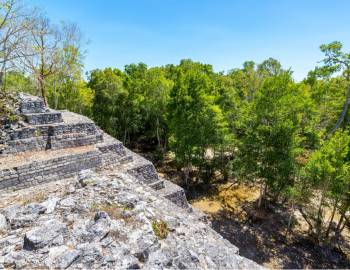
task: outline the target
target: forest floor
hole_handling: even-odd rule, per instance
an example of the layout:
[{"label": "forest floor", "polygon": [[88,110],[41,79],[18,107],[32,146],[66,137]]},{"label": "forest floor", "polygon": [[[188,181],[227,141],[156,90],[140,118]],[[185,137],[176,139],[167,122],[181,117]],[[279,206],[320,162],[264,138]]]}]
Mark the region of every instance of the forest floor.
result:
[{"label": "forest floor", "polygon": [[308,237],[305,224],[301,218],[296,217],[295,225],[291,231],[287,231],[288,217],[288,210],[278,205],[269,205],[268,209],[256,210],[256,204],[259,194],[258,188],[244,184],[238,185],[223,184],[217,187],[208,193],[199,194],[195,199],[189,200],[193,207],[200,209],[209,215],[212,222],[213,228],[225,238],[238,247],[241,255],[250,259],[269,268],[310,268],[350,268],[350,235],[348,230],[343,235],[343,242],[339,243],[337,248],[326,246],[321,246],[315,243]]},{"label": "forest floor", "polygon": [[[337,242],[337,247],[321,246],[313,242],[307,234],[307,226],[302,217],[295,212],[294,216],[293,229],[288,231],[287,227],[289,215],[289,210],[280,205],[269,204],[263,209],[257,210],[256,206],[259,195],[258,187],[246,184],[234,184],[217,182],[209,186],[198,186],[192,189],[188,195],[189,201],[194,207],[208,214],[214,229],[233,244],[239,248],[241,255],[269,268],[290,268],[319,269],[350,268],[350,230],[344,230],[341,241]],[[154,159],[152,153],[142,149],[141,154],[155,162],[159,174],[181,186],[181,172],[177,171],[170,158],[161,163]]]}]

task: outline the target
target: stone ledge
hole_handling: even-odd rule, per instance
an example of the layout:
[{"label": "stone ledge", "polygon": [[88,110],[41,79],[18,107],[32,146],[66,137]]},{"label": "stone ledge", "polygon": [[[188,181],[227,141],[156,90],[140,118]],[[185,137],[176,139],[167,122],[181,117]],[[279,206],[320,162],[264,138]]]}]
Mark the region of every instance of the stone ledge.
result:
[{"label": "stone ledge", "polygon": [[38,97],[23,93],[19,93],[18,97],[20,101],[20,107],[19,109],[21,113],[42,113],[46,111],[46,110],[43,99]]},{"label": "stone ledge", "polygon": [[62,116],[60,112],[52,110],[49,110],[51,111],[40,113],[28,113],[24,114],[24,117],[27,122],[28,123],[32,125],[40,125],[58,123],[63,122]]},{"label": "stone ledge", "polygon": [[[0,189],[16,190],[33,186],[46,182],[50,182],[64,178],[72,177],[80,171],[87,169],[94,169],[99,167],[102,165],[100,153],[95,150],[82,153],[63,156],[47,160],[39,161],[34,161],[29,164],[13,168],[10,170],[5,168],[4,173],[0,173]],[[11,171],[11,175],[7,175],[9,171]]]},{"label": "stone ledge", "polygon": [[159,194],[172,202],[178,206],[182,208],[188,208],[189,206],[186,197],[184,189],[177,185],[167,180],[163,179],[162,179],[164,184],[164,188],[159,190]]}]

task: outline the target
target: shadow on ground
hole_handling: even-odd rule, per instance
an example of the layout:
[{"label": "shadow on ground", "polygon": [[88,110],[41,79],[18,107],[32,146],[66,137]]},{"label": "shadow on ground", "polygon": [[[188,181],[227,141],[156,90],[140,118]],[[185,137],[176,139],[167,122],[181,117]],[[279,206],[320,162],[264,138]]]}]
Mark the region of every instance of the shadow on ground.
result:
[{"label": "shadow on ground", "polygon": [[238,247],[242,256],[249,258],[260,264],[273,268],[333,268],[350,268],[350,262],[340,250],[333,248],[316,245],[305,236],[286,234],[284,218],[275,214],[268,216],[261,220],[252,220],[248,218],[245,222],[236,219],[234,214],[225,210],[212,215],[212,224],[214,229],[233,244]]}]

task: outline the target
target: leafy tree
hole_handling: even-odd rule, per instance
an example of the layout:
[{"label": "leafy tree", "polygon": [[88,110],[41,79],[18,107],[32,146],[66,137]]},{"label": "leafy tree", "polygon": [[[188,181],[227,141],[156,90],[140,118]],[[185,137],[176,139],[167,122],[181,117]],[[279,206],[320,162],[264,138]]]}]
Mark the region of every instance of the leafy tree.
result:
[{"label": "leafy tree", "polygon": [[11,92],[18,92],[16,91],[24,92],[28,92],[34,94],[36,90],[36,86],[34,81],[28,76],[27,76],[23,73],[15,71],[10,71],[6,73],[3,87],[6,91]]},{"label": "leafy tree", "polygon": [[35,12],[34,10],[30,10],[26,8],[21,0],[0,0],[0,84],[2,92],[5,88],[4,81],[5,74],[10,71],[18,70],[18,62],[22,56],[29,56],[24,53],[25,49],[26,40],[34,26],[32,17]]},{"label": "leafy tree", "polygon": [[228,76],[232,78],[237,93],[241,99],[241,100],[246,101],[251,101],[257,89],[260,87],[261,83],[261,79],[256,70],[256,65],[253,61],[248,61],[243,64],[243,68],[241,69],[235,69],[231,70],[228,74]]},{"label": "leafy tree", "polygon": [[316,74],[324,77],[329,76],[338,72],[342,72],[344,77],[348,84],[347,89],[345,96],[345,99],[342,110],[338,119],[331,131],[331,133],[339,128],[343,122],[346,116],[350,102],[350,54],[342,51],[342,45],[339,41],[335,41],[328,44],[324,44],[320,46],[321,51],[325,54],[325,58],[322,61],[324,65],[322,67],[316,68]]},{"label": "leafy tree", "polygon": [[65,29],[64,33],[71,37],[66,37],[66,43],[60,52],[60,63],[57,72],[48,78],[46,82],[48,95],[48,101],[51,107],[58,109],[67,109],[72,111],[90,116],[92,115],[92,108],[94,93],[87,85],[82,76],[83,70],[83,54],[79,48],[81,39],[79,31],[75,25],[69,25],[63,24],[63,28]]},{"label": "leafy tree", "polygon": [[344,103],[344,94],[348,86],[348,82],[344,78],[340,77],[333,78],[329,78],[319,79],[314,80],[310,86],[310,90],[311,96],[315,103],[317,107],[317,111],[319,119],[319,123],[317,125],[317,129],[323,134],[330,133],[333,128],[339,117],[339,111],[341,111]]},{"label": "leafy tree", "polygon": [[125,143],[126,139],[127,133],[131,129],[135,127],[135,122],[139,119],[133,119],[132,107],[128,106],[132,101],[128,101],[129,95],[128,91],[124,86],[125,74],[117,69],[107,68],[103,70],[95,70],[91,72],[88,85],[95,93],[94,103],[92,108],[93,112],[93,117],[95,120],[105,131],[118,138],[122,138]]},{"label": "leafy tree", "polygon": [[202,167],[205,163],[206,155],[206,151],[219,145],[225,143],[226,135],[228,131],[228,124],[224,116],[220,107],[215,103],[217,94],[213,78],[213,72],[211,66],[205,65],[187,60],[183,60],[174,72],[174,86],[171,92],[171,98],[169,108],[170,149],[174,151],[178,164],[184,168],[184,176],[185,184],[188,186],[189,175],[192,165]]},{"label": "leafy tree", "polygon": [[[350,164],[349,160],[350,154],[349,148],[350,144],[350,137],[348,132],[336,132],[319,150],[313,153],[305,169],[305,175],[309,185],[304,185],[304,188],[312,189],[312,195],[307,202],[308,214],[304,213],[304,216],[310,226],[311,232],[315,235],[318,240],[327,240],[334,220],[335,214],[337,210],[341,213],[342,217],[339,221],[335,231],[339,231],[342,227],[346,211],[349,209],[350,181]],[[325,211],[328,206],[332,209],[330,218],[327,225],[325,221]],[[312,200],[316,201],[317,205],[313,206]]]},{"label": "leafy tree", "polygon": [[244,131],[240,139],[240,143],[237,164],[237,173],[245,177],[254,181],[259,180],[262,182],[261,189],[261,194],[259,202],[259,207],[268,192],[276,199],[284,190],[293,185],[294,178],[296,170],[296,158],[302,152],[301,145],[303,138],[302,125],[302,121],[307,120],[308,108],[312,104],[310,98],[303,88],[295,84],[292,80],[289,72],[285,72],[277,76],[267,78],[257,92],[252,103],[248,106],[243,119],[241,119],[241,127]]},{"label": "leafy tree", "polygon": [[280,74],[284,71],[280,62],[277,60],[273,58],[268,58],[270,59],[265,60],[257,66],[257,72],[261,75],[259,76],[267,77],[271,77],[276,76]]},{"label": "leafy tree", "polygon": [[143,83],[144,90],[143,91],[145,98],[143,104],[143,108],[145,112],[144,116],[145,120],[145,132],[149,138],[156,138],[158,146],[165,149],[167,138],[167,133],[168,129],[167,122],[167,109],[170,97],[170,92],[173,86],[173,82],[165,77],[165,71],[159,68],[152,68],[147,71],[145,79]]},{"label": "leafy tree", "polygon": [[[48,104],[47,98],[48,96],[48,81],[52,79],[55,76],[63,75],[67,77],[67,71],[73,66],[80,66],[82,54],[80,51],[81,34],[78,27],[73,24],[62,24],[60,27],[55,25],[50,22],[49,18],[41,14],[33,18],[33,26],[28,36],[25,40],[26,45],[23,50],[20,51],[21,57],[18,59],[21,61],[21,65],[37,80],[39,91],[44,100],[45,104]],[[68,73],[68,77],[70,75],[75,76],[71,73]],[[73,74],[76,70],[72,70]]]}]

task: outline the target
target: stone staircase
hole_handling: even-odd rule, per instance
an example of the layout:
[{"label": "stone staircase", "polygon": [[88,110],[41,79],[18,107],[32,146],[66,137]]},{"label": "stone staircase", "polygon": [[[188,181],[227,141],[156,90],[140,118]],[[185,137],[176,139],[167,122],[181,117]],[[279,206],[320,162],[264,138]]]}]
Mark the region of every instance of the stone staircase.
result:
[{"label": "stone staircase", "polygon": [[5,136],[4,145],[0,151],[0,191],[16,190],[34,186],[39,184],[76,176],[80,171],[88,169],[100,170],[108,166],[129,174],[137,181],[141,182],[158,191],[160,195],[168,199],[179,206],[186,208],[188,204],[183,189],[168,181],[159,177],[152,163],[128,149],[119,141],[100,130],[93,121],[83,116],[67,111],[57,111],[47,108],[41,98],[25,94],[20,94],[18,111],[23,119],[17,126],[4,130]]}]

